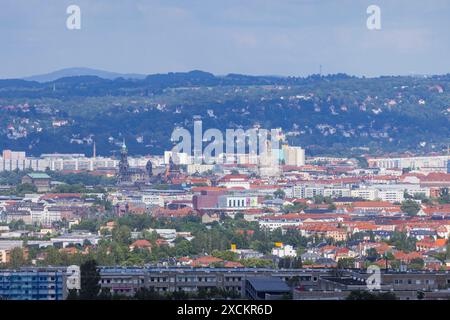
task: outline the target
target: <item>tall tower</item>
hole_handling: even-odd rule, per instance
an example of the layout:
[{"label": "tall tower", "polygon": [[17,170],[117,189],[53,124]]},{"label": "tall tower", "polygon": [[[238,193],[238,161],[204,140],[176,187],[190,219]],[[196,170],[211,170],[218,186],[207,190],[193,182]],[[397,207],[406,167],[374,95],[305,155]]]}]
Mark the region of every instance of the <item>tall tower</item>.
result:
[{"label": "tall tower", "polygon": [[146,164],[146,170],[148,179],[151,179],[153,175],[153,166],[151,161],[149,159]]},{"label": "tall tower", "polygon": [[266,143],[265,149],[259,156],[258,166],[259,174],[263,177],[270,177],[275,178],[280,176],[280,169],[279,154],[274,153],[273,145],[271,140],[267,140]]},{"label": "tall tower", "polygon": [[119,166],[118,179],[118,183],[120,184],[125,182],[131,182],[131,176],[129,170],[129,165],[127,157],[128,151],[127,153],[127,148],[124,140],[121,148]]}]

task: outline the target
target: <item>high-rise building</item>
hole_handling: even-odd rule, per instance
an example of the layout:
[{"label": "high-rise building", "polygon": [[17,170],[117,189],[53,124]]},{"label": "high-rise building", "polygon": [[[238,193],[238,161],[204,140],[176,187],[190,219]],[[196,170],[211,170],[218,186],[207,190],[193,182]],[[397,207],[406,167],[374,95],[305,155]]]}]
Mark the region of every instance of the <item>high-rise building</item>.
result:
[{"label": "high-rise building", "polygon": [[286,165],[293,166],[304,166],[305,164],[305,150],[300,147],[289,146],[287,145],[283,145],[284,160]]},{"label": "high-rise building", "polygon": [[26,157],[26,153],[22,151],[15,151],[7,150],[3,150],[3,156],[2,154],[3,159],[8,160],[15,160],[19,161],[20,160],[24,160]]},{"label": "high-rise building", "polygon": [[0,271],[0,297],[4,299],[13,300],[65,300],[67,296],[68,292],[66,283],[67,279],[67,272],[66,268],[26,268],[19,270],[4,270]]}]

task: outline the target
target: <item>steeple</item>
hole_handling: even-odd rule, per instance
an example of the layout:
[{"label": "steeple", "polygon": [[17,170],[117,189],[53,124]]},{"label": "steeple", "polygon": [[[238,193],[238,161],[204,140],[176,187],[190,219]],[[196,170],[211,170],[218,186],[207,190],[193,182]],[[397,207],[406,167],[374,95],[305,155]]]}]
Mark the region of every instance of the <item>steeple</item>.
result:
[{"label": "steeple", "polygon": [[131,181],[131,177],[129,169],[129,165],[127,155],[127,150],[125,142],[125,138],[122,145],[120,159],[119,163],[118,182],[120,184],[124,182],[129,182]]}]

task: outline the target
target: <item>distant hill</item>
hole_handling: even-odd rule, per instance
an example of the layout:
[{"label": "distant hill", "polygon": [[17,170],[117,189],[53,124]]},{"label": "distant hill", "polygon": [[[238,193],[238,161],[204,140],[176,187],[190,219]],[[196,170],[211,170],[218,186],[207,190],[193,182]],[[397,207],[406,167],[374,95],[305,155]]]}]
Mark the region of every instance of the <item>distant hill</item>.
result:
[{"label": "distant hill", "polygon": [[144,79],[147,75],[137,74],[124,74],[95,69],[87,68],[80,68],[67,68],[59,70],[45,74],[35,75],[29,77],[23,78],[24,80],[40,82],[41,83],[53,81],[62,78],[80,76],[94,76],[106,79],[113,80],[118,78],[131,79]]},{"label": "distant hill", "polygon": [[310,155],[353,155],[370,154],[379,155],[389,152],[409,152],[417,153],[444,152],[450,144],[450,74],[421,77],[396,76],[372,78],[360,78],[342,74],[302,77],[257,76],[237,74],[219,76],[203,71],[196,70],[188,72],[176,72],[149,75],[139,79],[107,79],[104,74],[69,75],[65,73],[53,74],[54,80],[43,82],[12,79],[0,81],[0,146],[5,149],[24,150],[33,155],[56,152],[92,154],[94,140],[97,154],[110,155],[116,153],[125,137],[130,154],[161,154],[172,147],[171,134],[175,127],[193,128],[193,119],[202,117],[204,129],[217,128],[223,132],[227,129],[262,127],[267,129],[282,128],[290,144],[304,146]]}]

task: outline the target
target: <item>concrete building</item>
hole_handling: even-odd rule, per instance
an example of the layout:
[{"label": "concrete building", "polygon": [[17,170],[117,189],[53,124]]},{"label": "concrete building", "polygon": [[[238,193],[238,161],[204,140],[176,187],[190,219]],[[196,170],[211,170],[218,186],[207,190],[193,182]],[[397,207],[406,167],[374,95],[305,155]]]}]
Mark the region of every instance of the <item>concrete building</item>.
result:
[{"label": "concrete building", "polygon": [[305,150],[300,147],[289,146],[287,145],[283,145],[282,149],[283,151],[285,164],[289,166],[304,166],[305,164]]},{"label": "concrete building", "polygon": [[189,164],[186,166],[186,170],[187,174],[191,175],[196,174],[202,174],[206,172],[212,171],[214,169],[214,165],[210,164]]},{"label": "concrete building", "polygon": [[15,248],[22,248],[23,246],[23,241],[19,240],[0,240],[0,263],[9,263],[10,261],[10,255],[11,251]]},{"label": "concrete building", "polygon": [[111,293],[117,293],[132,296],[138,290],[143,287],[154,290],[161,293],[179,291],[195,293],[201,288],[206,289],[213,288],[217,288],[235,292],[244,297],[246,296],[245,291],[245,280],[257,277],[267,277],[280,280],[285,282],[295,276],[304,281],[304,285],[311,286],[315,283],[322,274],[327,275],[331,271],[323,269],[319,270],[297,269],[244,268],[206,268],[172,267],[163,268],[151,267],[144,268],[138,267],[100,267],[101,281],[101,287],[109,289]]},{"label": "concrete building", "polygon": [[386,292],[393,293],[398,299],[403,300],[436,299],[444,299],[446,300],[450,298],[450,291],[446,290],[450,284],[450,274],[446,272],[431,272],[421,271],[415,272],[411,271],[407,272],[401,272],[380,270],[380,282],[378,288],[372,287],[370,290],[367,284],[370,274],[359,270],[346,270],[339,276],[328,274],[324,274],[318,277],[314,287],[305,288],[301,282],[293,292],[293,300],[345,300],[351,291],[360,290],[368,291],[372,290],[372,293],[377,293]]},{"label": "concrete building", "polygon": [[255,277],[246,279],[245,284],[245,295],[247,299],[254,300],[279,300],[285,297],[290,294],[291,290],[284,281],[278,278],[270,277]]},{"label": "concrete building", "polygon": [[67,296],[67,288],[66,283],[67,279],[66,268],[26,268],[19,270],[0,270],[0,298],[11,300],[65,300]]},{"label": "concrete building", "polygon": [[49,239],[55,247],[59,247],[64,248],[68,246],[69,245],[78,245],[83,246],[85,242],[89,242],[93,245],[97,245],[101,237],[95,234],[94,234],[87,232],[75,232],[67,234],[66,234],[53,238]]},{"label": "concrete building", "polygon": [[450,159],[449,155],[444,156],[433,156],[411,157],[387,158],[370,158],[366,161],[368,161],[369,167],[373,167],[386,169],[390,169],[394,168],[399,169],[410,169],[417,170],[419,169],[423,171],[446,172],[447,168],[447,164]]},{"label": "concrete building", "polygon": [[259,207],[258,198],[257,196],[236,195],[230,194],[232,195],[223,195],[219,196],[218,201],[219,208],[227,209],[242,210],[248,209],[251,208],[257,208]]},{"label": "concrete building", "polygon": [[291,192],[292,197],[300,198],[304,199],[308,198],[312,198],[316,196],[333,197],[331,198],[342,197],[347,197],[351,196],[351,191],[349,188],[335,187],[314,186],[312,185],[295,185],[291,187]]},{"label": "concrete building", "polygon": [[[25,152],[17,151],[4,150],[2,156],[0,156],[0,171],[28,170],[39,171],[45,171],[47,168],[53,171],[93,171],[103,169],[116,169],[119,163],[119,160],[111,157],[103,157],[99,156],[91,157],[87,157],[83,154],[43,154],[38,157],[27,157]],[[150,159],[154,165],[159,166],[163,164],[163,156],[146,156],[144,157],[128,157],[128,161],[131,168],[144,168]]]}]

